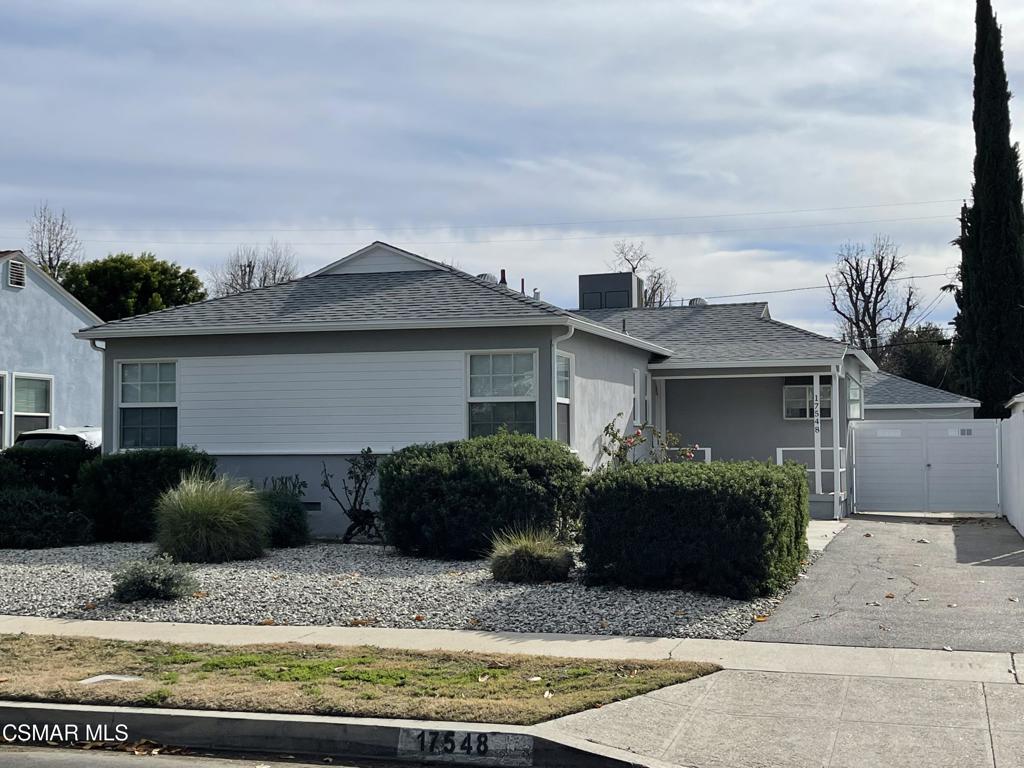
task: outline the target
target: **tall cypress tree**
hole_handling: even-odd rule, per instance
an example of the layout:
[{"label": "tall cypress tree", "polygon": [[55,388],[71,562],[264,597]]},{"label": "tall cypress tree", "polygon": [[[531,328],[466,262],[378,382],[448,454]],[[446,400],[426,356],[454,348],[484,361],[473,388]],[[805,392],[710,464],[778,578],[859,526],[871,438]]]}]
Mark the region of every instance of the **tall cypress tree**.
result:
[{"label": "tall cypress tree", "polygon": [[1004,415],[1003,402],[1024,389],[1024,211],[1018,146],[1010,141],[1009,91],[1003,58],[1001,33],[989,0],[978,0],[976,14],[976,36],[973,122],[976,146],[971,206],[965,206],[962,215],[962,233],[958,241],[962,256],[960,268],[961,286],[955,295],[959,309],[955,324],[954,364],[963,392],[982,401],[979,415],[989,417]]}]

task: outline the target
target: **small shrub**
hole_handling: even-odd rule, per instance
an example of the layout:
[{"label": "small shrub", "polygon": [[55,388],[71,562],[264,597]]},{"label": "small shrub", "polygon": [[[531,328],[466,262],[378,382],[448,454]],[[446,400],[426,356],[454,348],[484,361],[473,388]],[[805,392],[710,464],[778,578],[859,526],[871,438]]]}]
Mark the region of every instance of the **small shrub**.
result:
[{"label": "small shrub", "polygon": [[774,592],[796,577],[807,552],[806,529],[809,521],[807,481],[804,466],[791,464],[782,467],[755,462],[698,463],[633,465],[617,470],[602,470],[588,479],[583,522],[583,557],[588,581],[647,588],[687,586],[742,599]]},{"label": "small shrub", "polygon": [[30,487],[2,487],[0,491],[0,548],[14,548],[33,549],[85,543],[91,541],[91,527],[88,519],[73,509],[66,498],[57,494]]},{"label": "small shrub", "polygon": [[560,443],[524,435],[505,433],[499,435],[439,444],[409,446],[384,458],[380,466],[380,499],[385,541],[407,554],[462,559],[486,556],[492,537],[500,530],[528,528],[551,532],[566,532],[577,516],[585,466]]},{"label": "small shrub", "polygon": [[93,521],[96,538],[101,541],[152,541],[154,532],[154,517],[157,501],[165,491],[178,485],[185,473],[194,472],[211,475],[216,467],[216,459],[203,452],[190,447],[131,451],[103,456],[82,466],[74,489],[74,497],[81,511]]},{"label": "small shrub", "polygon": [[157,527],[156,538],[159,548],[180,562],[218,562],[252,559],[262,556],[269,539],[269,513],[259,494],[248,484],[224,476],[215,479],[194,470],[184,477],[178,486],[165,492],[157,502]]},{"label": "small shrub", "polygon": [[567,579],[573,564],[572,554],[548,532],[528,531],[509,531],[494,536],[490,558],[492,573],[496,581],[532,583],[563,581]]},{"label": "small shrub", "polygon": [[16,466],[21,470],[26,484],[39,489],[68,497],[73,496],[73,489],[82,466],[96,459],[99,455],[99,450],[69,443],[68,445],[44,448],[14,445],[3,452],[3,461]]},{"label": "small shrub", "polygon": [[113,573],[113,596],[118,602],[127,603],[148,599],[167,600],[179,599],[194,593],[198,588],[198,583],[187,566],[176,562],[166,553],[150,559],[130,561]]},{"label": "small shrub", "polygon": [[270,546],[275,548],[298,547],[309,543],[310,535],[307,511],[303,505],[300,496],[286,490],[267,490],[260,494],[264,505],[268,510],[270,518]]}]

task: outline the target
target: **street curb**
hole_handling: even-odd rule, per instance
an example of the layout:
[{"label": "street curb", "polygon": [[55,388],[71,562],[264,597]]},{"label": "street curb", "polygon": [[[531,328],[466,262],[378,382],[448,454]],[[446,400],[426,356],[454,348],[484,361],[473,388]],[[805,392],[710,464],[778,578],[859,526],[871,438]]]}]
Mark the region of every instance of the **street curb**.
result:
[{"label": "street curb", "polygon": [[116,725],[126,726],[130,742],[148,740],[163,745],[224,752],[306,755],[336,759],[371,759],[422,765],[445,763],[485,765],[499,765],[470,758],[398,756],[399,733],[403,728],[432,731],[464,731],[474,734],[513,734],[531,737],[533,741],[533,762],[515,764],[563,768],[598,768],[602,766],[642,766],[657,768],[666,764],[623,751],[573,738],[561,739],[536,727],[492,724],[215,711],[0,701],[0,728],[5,724],[63,726],[73,724],[84,730],[88,726],[104,726],[112,734]]}]

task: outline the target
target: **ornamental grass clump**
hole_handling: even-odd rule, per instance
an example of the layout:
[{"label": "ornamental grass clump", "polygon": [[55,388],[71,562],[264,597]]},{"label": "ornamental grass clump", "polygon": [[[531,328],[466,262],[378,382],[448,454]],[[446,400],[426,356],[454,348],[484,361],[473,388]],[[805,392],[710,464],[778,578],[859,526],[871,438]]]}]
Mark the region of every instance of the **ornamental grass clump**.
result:
[{"label": "ornamental grass clump", "polygon": [[199,587],[189,568],[184,564],[175,562],[167,553],[145,560],[137,560],[126,563],[113,573],[113,596],[115,600],[125,603],[151,599],[164,600],[175,600],[195,593]]},{"label": "ornamental grass clump", "polygon": [[549,533],[533,530],[510,530],[493,537],[490,557],[492,573],[496,581],[524,583],[558,582],[567,580],[573,564],[572,554]]},{"label": "ornamental grass clump", "polygon": [[223,476],[215,478],[201,472],[193,472],[184,476],[179,485],[163,493],[156,506],[157,529],[156,538],[159,549],[179,562],[220,562],[260,558],[269,542],[270,515],[262,498],[248,483]]}]

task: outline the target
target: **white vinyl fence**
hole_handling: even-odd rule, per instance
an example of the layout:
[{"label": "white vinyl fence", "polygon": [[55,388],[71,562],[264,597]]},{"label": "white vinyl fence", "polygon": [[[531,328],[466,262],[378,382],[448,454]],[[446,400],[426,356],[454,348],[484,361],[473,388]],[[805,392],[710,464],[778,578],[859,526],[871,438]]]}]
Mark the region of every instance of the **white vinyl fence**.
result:
[{"label": "white vinyl fence", "polygon": [[1024,536],[1024,470],[1024,410],[1018,410],[1009,418],[1002,421],[1001,426],[1001,499],[1004,513],[1011,524]]}]

